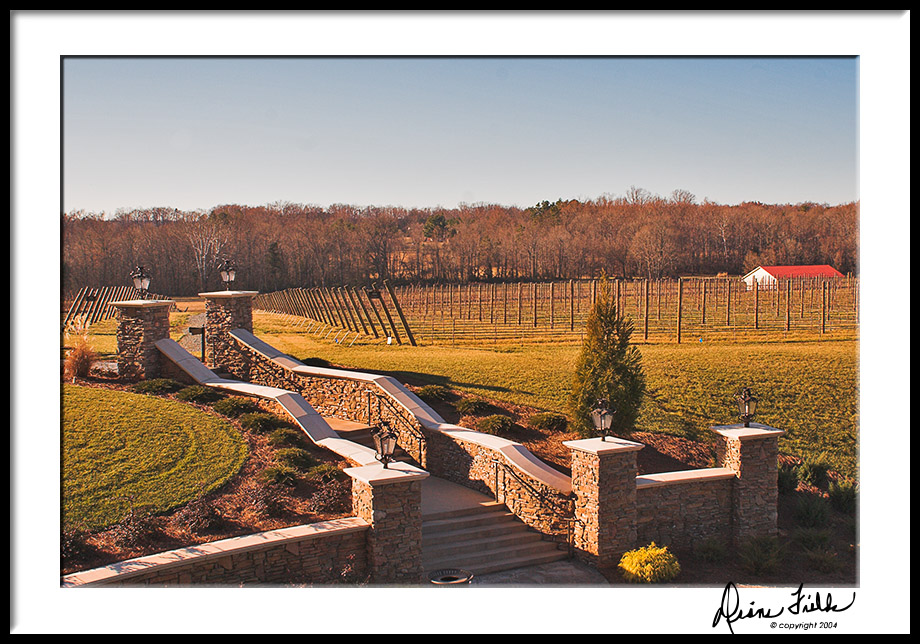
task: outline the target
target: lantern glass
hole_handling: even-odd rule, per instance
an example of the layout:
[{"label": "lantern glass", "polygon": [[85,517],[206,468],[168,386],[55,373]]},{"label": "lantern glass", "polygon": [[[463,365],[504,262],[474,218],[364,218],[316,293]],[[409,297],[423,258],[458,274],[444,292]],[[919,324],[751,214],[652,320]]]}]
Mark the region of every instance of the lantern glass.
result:
[{"label": "lantern glass", "polygon": [[390,429],[389,423],[382,420],[379,431],[375,432],[373,436],[377,454],[376,458],[383,463],[385,469],[390,461],[391,461],[397,446],[397,434]]},{"label": "lantern glass", "polygon": [[737,397],[740,417],[744,423],[744,427],[749,427],[751,421],[754,417],[756,413],[758,398],[752,392],[750,388],[744,388]]},{"label": "lantern glass", "polygon": [[602,439],[606,437],[612,425],[612,420],[613,416],[612,412],[608,409],[606,400],[601,400],[597,402],[597,407],[591,412],[592,420],[596,430],[602,435]]}]

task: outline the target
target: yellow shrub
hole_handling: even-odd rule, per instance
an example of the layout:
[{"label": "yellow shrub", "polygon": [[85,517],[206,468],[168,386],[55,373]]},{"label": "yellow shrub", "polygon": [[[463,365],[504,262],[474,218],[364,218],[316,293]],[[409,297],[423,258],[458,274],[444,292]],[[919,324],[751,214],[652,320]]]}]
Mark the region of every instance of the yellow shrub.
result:
[{"label": "yellow shrub", "polygon": [[653,542],[648,546],[627,552],[620,559],[619,567],[625,580],[630,582],[645,583],[666,582],[677,576],[680,571],[680,566],[675,556],[665,547],[659,547]]}]

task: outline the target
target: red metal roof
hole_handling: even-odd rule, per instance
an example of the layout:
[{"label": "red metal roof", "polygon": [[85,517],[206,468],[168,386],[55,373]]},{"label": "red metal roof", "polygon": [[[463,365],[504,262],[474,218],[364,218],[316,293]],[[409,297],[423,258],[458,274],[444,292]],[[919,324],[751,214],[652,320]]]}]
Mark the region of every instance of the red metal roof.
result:
[{"label": "red metal roof", "polygon": [[761,266],[761,268],[774,277],[778,278],[799,277],[844,277],[841,273],[829,265],[805,265],[803,266]]}]

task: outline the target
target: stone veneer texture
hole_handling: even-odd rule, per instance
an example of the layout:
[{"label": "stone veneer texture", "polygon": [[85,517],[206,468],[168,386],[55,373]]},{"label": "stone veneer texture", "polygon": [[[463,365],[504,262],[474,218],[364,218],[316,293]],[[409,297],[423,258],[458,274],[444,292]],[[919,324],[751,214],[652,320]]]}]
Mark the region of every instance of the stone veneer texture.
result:
[{"label": "stone veneer texture", "polygon": [[249,364],[246,354],[237,350],[229,332],[240,327],[252,333],[252,295],[232,297],[206,297],[205,357],[210,368],[218,370],[225,370],[241,380],[249,380]]},{"label": "stone veneer texture", "polygon": [[264,548],[244,549],[236,553],[231,551],[224,555],[193,558],[184,563],[153,566],[147,571],[100,583],[106,587],[134,587],[217,586],[313,584],[322,585],[349,583],[362,579],[367,575],[366,548],[366,530],[329,533],[304,539],[290,539]]},{"label": "stone veneer texture", "polygon": [[636,486],[637,464],[635,451],[596,454],[572,449],[572,486],[576,498],[575,509],[575,552],[580,559],[603,566],[617,563],[621,554],[633,547],[636,542],[636,511],[637,495]]},{"label": "stone veneer texture", "polygon": [[733,492],[733,535],[736,543],[755,536],[776,534],[778,493],[777,480],[778,441],[775,436],[740,439],[717,436],[716,451],[718,461],[725,467],[734,470],[737,476]]},{"label": "stone veneer texture", "polygon": [[118,306],[118,318],[116,334],[117,342],[117,363],[119,375],[129,379],[155,378],[159,376],[161,365],[160,354],[155,345],[157,341],[169,337],[169,308],[171,301],[163,305]]},{"label": "stone veneer texture", "polygon": [[353,478],[352,498],[355,515],[371,523],[372,527],[367,537],[368,567],[372,573],[371,584],[417,584],[422,581],[424,572],[421,560],[421,480],[415,480],[375,486]]},{"label": "stone veneer texture", "polygon": [[658,545],[687,548],[711,538],[727,544],[731,541],[733,479],[723,479],[714,481],[683,482],[676,484],[637,488],[637,511],[637,544],[644,545],[654,542]]}]

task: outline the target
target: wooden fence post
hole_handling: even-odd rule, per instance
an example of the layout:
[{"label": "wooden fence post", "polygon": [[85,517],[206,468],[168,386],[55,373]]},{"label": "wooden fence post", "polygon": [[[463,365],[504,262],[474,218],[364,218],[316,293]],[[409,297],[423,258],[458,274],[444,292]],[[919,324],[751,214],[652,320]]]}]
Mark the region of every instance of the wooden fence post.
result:
[{"label": "wooden fence post", "polygon": [[681,342],[682,308],[683,304],[683,282],[682,278],[678,278],[678,294],[677,317],[677,343],[680,344]]}]

